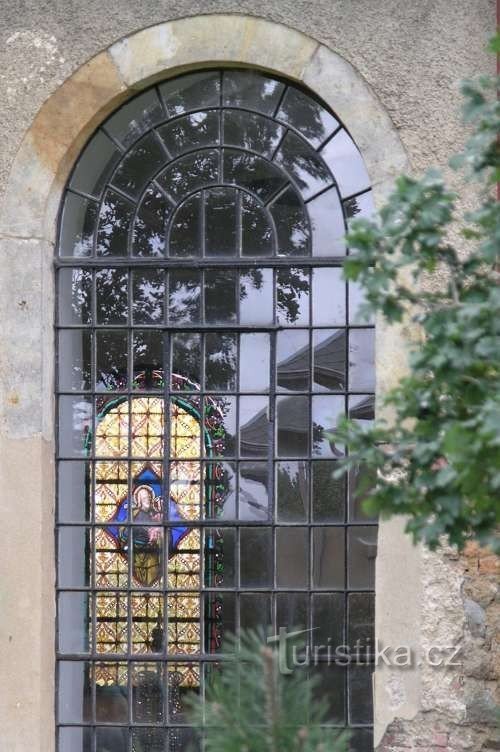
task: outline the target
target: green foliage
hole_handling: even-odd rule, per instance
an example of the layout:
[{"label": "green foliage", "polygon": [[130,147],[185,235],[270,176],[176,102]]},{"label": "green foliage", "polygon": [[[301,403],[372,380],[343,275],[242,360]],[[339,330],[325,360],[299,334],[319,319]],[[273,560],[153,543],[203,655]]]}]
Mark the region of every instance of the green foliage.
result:
[{"label": "green foliage", "polygon": [[[363,433],[354,422],[344,421],[335,437],[348,443],[351,452],[338,474],[361,462],[378,473],[378,481],[364,505],[369,513],[409,515],[407,531],[434,549],[442,538],[461,548],[469,537],[500,551],[497,532],[500,519],[500,204],[496,198],[496,183],[500,181],[500,122],[499,79],[483,77],[477,82],[464,82],[465,119],[473,131],[463,154],[453,160],[452,166],[479,182],[478,208],[462,217],[456,217],[456,197],[445,186],[438,172],[430,172],[419,180],[401,176],[377,223],[357,220],[347,238],[353,255],[346,263],[345,277],[359,282],[365,291],[368,309],[379,312],[390,323],[412,324],[422,337],[410,347],[408,375],[382,401],[395,418],[389,423],[379,419],[372,430]],[[467,252],[461,255],[448,240],[458,224]],[[500,36],[491,44],[492,49],[500,49]]]},{"label": "green foliage", "polygon": [[191,711],[193,724],[203,732],[207,752],[306,752],[346,752],[348,745],[348,734],[323,726],[327,714],[326,702],[314,694],[316,684],[298,669],[289,676],[283,676],[279,670],[278,651],[266,644],[264,637],[252,632],[241,634],[239,647],[236,638],[229,638],[229,646],[235,656],[234,660],[225,662],[214,672],[206,689],[205,702],[200,698],[193,702]]}]

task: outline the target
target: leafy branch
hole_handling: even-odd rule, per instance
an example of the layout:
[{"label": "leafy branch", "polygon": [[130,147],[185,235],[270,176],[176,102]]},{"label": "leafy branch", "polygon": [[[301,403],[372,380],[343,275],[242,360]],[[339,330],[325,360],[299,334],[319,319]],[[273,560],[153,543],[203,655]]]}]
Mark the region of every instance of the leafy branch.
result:
[{"label": "leafy branch", "polygon": [[[463,83],[465,121],[473,130],[463,153],[452,160],[451,165],[479,184],[476,210],[457,218],[456,195],[447,189],[439,173],[431,170],[421,180],[402,176],[376,222],[355,220],[347,238],[352,255],[345,263],[345,277],[358,282],[365,289],[366,311],[378,312],[390,324],[402,324],[415,330],[418,341],[409,345],[408,374],[382,399],[383,412],[393,415],[389,421],[382,417],[366,432],[353,421],[342,421],[334,437],[349,445],[349,456],[339,464],[338,476],[361,463],[378,476],[364,503],[367,512],[387,517],[397,514],[408,515],[407,531],[434,549],[444,540],[461,548],[470,537],[499,551],[500,487],[500,203],[496,198],[496,186],[500,179],[500,79],[484,76],[477,81]],[[451,230],[458,227],[466,247],[466,253],[450,244]],[[491,50],[500,51],[500,36],[491,43]]]}]

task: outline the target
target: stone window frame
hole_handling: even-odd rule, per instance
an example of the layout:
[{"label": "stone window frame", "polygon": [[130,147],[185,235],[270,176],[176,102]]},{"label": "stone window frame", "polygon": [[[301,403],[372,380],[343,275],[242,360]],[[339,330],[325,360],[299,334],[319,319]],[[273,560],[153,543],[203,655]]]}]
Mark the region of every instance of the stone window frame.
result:
[{"label": "stone window frame", "polygon": [[[46,100],[25,135],[10,172],[0,218],[0,242],[3,261],[0,296],[5,326],[2,338],[4,368],[0,378],[3,399],[0,467],[4,488],[17,489],[12,498],[23,499],[23,526],[19,525],[18,505],[6,505],[3,520],[11,545],[2,580],[10,584],[4,593],[3,626],[7,636],[0,649],[5,697],[2,737],[9,750],[54,751],[54,669],[55,665],[54,510],[54,279],[53,262],[58,212],[69,171],[91,133],[119,105],[154,82],[205,66],[251,67],[304,84],[327,104],[348,128],[363,157],[371,180],[376,205],[381,205],[398,175],[408,169],[408,161],[395,127],[366,82],[350,63],[326,46],[295,29],[257,17],[232,14],[214,14],[185,18],[146,28],[116,42],[81,66]],[[420,554],[403,535],[400,521],[380,525],[376,581],[376,633],[387,645],[393,640],[415,642],[418,631],[419,573]],[[377,323],[377,399],[398,380],[404,367],[404,332],[392,328],[388,338],[382,322]],[[392,677],[391,670],[380,669],[375,674],[375,742],[395,714],[384,688]],[[397,678],[405,700],[397,708],[398,717],[413,717],[418,704],[418,674],[410,672]],[[405,597],[401,598],[401,574],[396,562],[406,561]]]}]

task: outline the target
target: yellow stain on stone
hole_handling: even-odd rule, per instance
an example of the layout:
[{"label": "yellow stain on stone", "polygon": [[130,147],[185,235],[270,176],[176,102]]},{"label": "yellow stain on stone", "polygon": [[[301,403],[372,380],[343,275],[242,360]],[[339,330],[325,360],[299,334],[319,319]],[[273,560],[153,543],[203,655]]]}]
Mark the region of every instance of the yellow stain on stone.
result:
[{"label": "yellow stain on stone", "polygon": [[72,159],[83,145],[77,137],[83,132],[85,138],[99,123],[105,115],[115,108],[119,101],[125,97],[126,87],[108,53],[104,52],[98,55],[82,66],[49,98],[39,112],[29,132],[31,142],[40,162],[54,174],[58,173],[63,158]]}]

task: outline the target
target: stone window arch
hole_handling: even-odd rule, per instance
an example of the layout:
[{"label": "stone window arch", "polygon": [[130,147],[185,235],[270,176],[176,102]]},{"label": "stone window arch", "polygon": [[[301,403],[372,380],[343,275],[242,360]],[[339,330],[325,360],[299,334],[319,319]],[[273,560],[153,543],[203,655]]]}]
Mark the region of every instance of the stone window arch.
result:
[{"label": "stone window arch", "polygon": [[[15,570],[5,572],[7,581],[16,583],[14,619],[6,612],[5,627],[13,633],[21,632],[29,641],[31,651],[19,650],[14,642],[1,656],[6,671],[27,677],[27,683],[18,683],[12,689],[12,702],[16,703],[17,723],[4,728],[6,743],[16,747],[20,720],[26,745],[44,751],[54,749],[53,670],[54,629],[52,532],[54,523],[52,500],[54,496],[53,448],[56,433],[53,410],[53,304],[54,298],[53,249],[56,242],[57,216],[70,171],[93,131],[122,103],[151,85],[183,72],[213,66],[261,67],[272,75],[311,88],[348,128],[361,153],[371,179],[376,204],[384,198],[396,176],[407,168],[407,160],[396,131],[384,109],[359,74],[346,59],[300,31],[259,18],[236,14],[215,14],[169,21],[137,32],[115,42],[80,67],[44,102],[24,137],[9,174],[0,215],[1,242],[13,263],[5,267],[1,281],[6,301],[15,289],[31,305],[10,310],[13,326],[22,326],[26,347],[19,349],[16,339],[3,339],[4,354],[16,379],[9,378],[2,418],[9,451],[2,453],[2,470],[29,505],[32,513],[25,521],[23,542],[19,542],[18,554],[33,564],[30,582],[20,583]],[[404,598],[394,603],[387,597],[394,570],[394,542],[398,554],[415,563],[408,571],[418,572],[419,556],[403,538],[399,529],[385,525],[376,577],[386,584],[379,594],[379,632],[389,643],[393,638],[392,617],[399,623],[393,639],[402,640],[400,622],[414,624],[417,619],[417,603]],[[383,392],[398,376],[392,365],[405,347],[397,330],[385,338],[379,326],[377,354],[378,388]],[[394,713],[384,702],[384,671],[379,674],[378,735]],[[399,677],[408,698],[402,713],[413,713],[414,681],[411,675]],[[391,622],[384,617],[386,603],[390,603]],[[19,474],[19,467],[30,465],[30,474]],[[399,621],[394,611],[401,610]],[[415,637],[411,629],[407,639]]]}]

